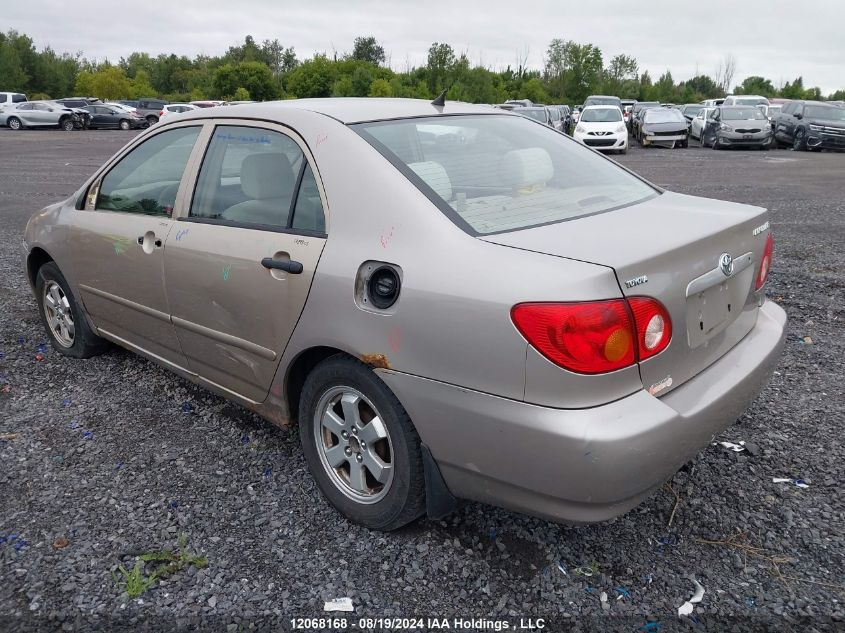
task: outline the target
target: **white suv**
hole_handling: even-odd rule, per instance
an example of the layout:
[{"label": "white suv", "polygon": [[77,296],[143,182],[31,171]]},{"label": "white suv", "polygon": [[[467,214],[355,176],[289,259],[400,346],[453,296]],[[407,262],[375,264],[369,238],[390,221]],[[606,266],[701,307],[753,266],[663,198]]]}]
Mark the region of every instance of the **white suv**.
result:
[{"label": "white suv", "polygon": [[24,94],[15,92],[0,92],[0,112],[15,106],[18,103],[26,102],[28,97]]}]

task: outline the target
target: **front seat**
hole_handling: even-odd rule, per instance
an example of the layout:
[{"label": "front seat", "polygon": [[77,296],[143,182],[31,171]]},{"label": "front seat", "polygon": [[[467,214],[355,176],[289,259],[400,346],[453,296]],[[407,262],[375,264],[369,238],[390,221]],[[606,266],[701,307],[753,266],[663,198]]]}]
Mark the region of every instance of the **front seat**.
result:
[{"label": "front seat", "polygon": [[230,207],[221,214],[222,219],[242,222],[264,224],[283,227],[287,225],[287,220],[295,182],[295,175],[289,158],[283,153],[257,153],[249,155],[243,160],[241,168],[241,189],[248,199]]}]

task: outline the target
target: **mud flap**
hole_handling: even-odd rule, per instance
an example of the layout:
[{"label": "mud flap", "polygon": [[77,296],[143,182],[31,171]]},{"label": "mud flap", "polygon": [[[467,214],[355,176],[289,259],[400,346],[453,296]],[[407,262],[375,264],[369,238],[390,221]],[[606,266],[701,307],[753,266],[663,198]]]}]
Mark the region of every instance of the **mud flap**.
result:
[{"label": "mud flap", "polygon": [[445,517],[453,512],[457,507],[458,501],[449,490],[431,453],[430,449],[424,444],[419,444],[423,460],[426,495],[426,513],[428,518],[437,520]]}]

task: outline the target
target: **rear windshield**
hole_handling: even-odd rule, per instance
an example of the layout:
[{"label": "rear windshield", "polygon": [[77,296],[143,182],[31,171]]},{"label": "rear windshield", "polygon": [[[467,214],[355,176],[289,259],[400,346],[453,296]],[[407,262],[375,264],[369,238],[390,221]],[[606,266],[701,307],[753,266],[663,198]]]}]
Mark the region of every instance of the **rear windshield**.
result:
[{"label": "rear windshield", "polygon": [[547,118],[545,110],[531,109],[515,109],[514,112],[521,115],[535,120],[543,123],[547,123]]},{"label": "rear windshield", "polygon": [[607,107],[607,108],[585,109],[579,121],[584,122],[615,122],[622,121],[622,112],[617,108]]},{"label": "rear windshield", "polygon": [[738,98],[740,97],[734,99],[734,103],[737,105],[768,105],[768,100],[764,98]]},{"label": "rear windshield", "polygon": [[585,102],[585,107],[591,105],[615,105],[621,108],[621,102],[618,98],[610,97],[588,97]]},{"label": "rear windshield", "polygon": [[549,127],[537,125],[520,117],[505,115],[443,116],[358,124],[351,127],[389,160],[463,230],[476,235],[510,231],[582,217],[631,205],[657,195],[655,189],[610,161]]},{"label": "rear windshield", "polygon": [[651,108],[646,110],[644,116],[646,121],[650,123],[668,123],[685,121],[684,117],[677,109],[669,108]]},{"label": "rear windshield", "polygon": [[763,120],[767,118],[765,114],[757,107],[739,107],[733,108],[723,107],[721,114],[723,120]]},{"label": "rear windshield", "polygon": [[683,111],[684,115],[693,117],[703,110],[705,106],[697,105],[693,105],[689,106],[686,106]]}]

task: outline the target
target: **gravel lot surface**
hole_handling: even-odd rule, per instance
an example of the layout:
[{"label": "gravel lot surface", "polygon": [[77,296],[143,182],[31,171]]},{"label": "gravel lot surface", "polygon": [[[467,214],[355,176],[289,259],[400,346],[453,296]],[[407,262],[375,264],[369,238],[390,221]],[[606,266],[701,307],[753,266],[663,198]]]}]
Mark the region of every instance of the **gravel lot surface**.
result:
[{"label": "gravel lot surface", "polygon": [[[672,479],[672,491],[663,489],[629,514],[605,524],[579,527],[562,526],[478,504],[467,504],[445,521],[420,521],[395,534],[377,534],[347,523],[325,503],[305,467],[296,432],[282,430],[128,352],[117,349],[95,359],[79,361],[62,358],[50,348],[21,268],[21,236],[30,213],[69,194],[135,132],[0,131],[0,269],[5,273],[0,289],[0,620],[0,630],[131,630],[139,622],[153,630],[213,630],[290,629],[293,616],[322,616],[324,600],[350,596],[355,612],[334,614],[355,621],[364,616],[508,618],[513,628],[521,618],[546,618],[546,630],[840,631],[845,629],[845,451],[843,447],[845,358],[845,154],[821,153],[633,149],[619,161],[669,190],[769,207],[773,212],[776,256],[768,293],[790,313],[789,336],[776,376],[747,413],[718,440],[747,441],[746,453],[710,446]],[[131,570],[139,553],[175,547],[180,534],[188,534],[188,552],[208,558],[208,567],[179,570],[135,599],[114,578],[119,564]],[[690,618],[678,619],[677,610],[695,591],[692,574],[707,591]],[[801,478],[809,487],[771,482],[774,477]],[[496,630],[479,622],[462,630]]]}]

